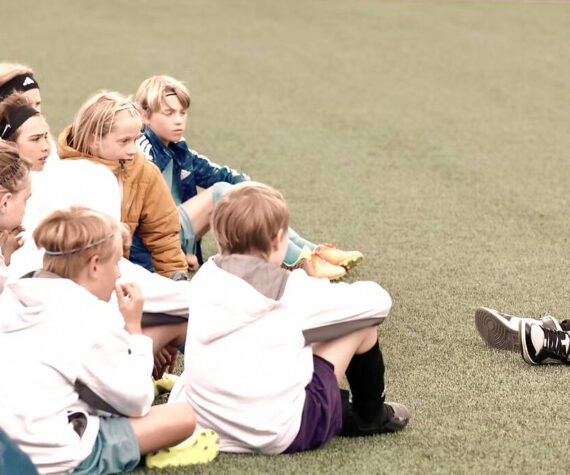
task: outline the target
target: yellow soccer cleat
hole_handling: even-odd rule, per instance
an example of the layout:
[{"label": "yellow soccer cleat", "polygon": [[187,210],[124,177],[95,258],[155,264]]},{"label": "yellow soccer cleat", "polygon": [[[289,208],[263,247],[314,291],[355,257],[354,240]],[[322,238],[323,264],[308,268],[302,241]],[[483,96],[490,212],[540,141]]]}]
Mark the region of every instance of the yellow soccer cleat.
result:
[{"label": "yellow soccer cleat", "polygon": [[329,263],[334,265],[343,267],[347,270],[350,270],[361,262],[363,258],[363,254],[358,251],[345,251],[338,249],[336,245],[328,243],[322,243],[313,252],[318,255]]},{"label": "yellow soccer cleat", "polygon": [[217,433],[210,429],[196,431],[190,438],[178,445],[157,451],[151,454],[146,455],[145,463],[148,468],[158,468],[173,467],[207,463],[215,459],[219,452],[219,437]]},{"label": "yellow soccer cleat", "polygon": [[170,392],[179,378],[179,376],[172,374],[168,373],[164,373],[162,378],[154,381],[154,393],[156,398],[160,395],[165,394]]}]

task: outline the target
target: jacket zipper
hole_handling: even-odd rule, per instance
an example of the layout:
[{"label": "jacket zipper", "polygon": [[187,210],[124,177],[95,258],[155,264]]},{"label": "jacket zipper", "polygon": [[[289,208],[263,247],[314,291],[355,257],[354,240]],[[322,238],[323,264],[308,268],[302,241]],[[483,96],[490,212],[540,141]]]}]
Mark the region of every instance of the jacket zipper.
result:
[{"label": "jacket zipper", "polygon": [[123,202],[123,184],[124,164],[124,160],[120,160],[120,167],[118,180],[119,186],[120,195],[121,203]]}]

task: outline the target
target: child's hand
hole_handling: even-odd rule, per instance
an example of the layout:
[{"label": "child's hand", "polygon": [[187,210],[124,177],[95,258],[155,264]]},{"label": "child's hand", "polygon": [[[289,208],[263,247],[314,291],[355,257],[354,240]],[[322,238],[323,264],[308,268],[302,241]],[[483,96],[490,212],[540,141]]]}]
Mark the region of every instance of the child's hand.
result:
[{"label": "child's hand", "polygon": [[168,372],[172,372],[175,368],[178,356],[178,350],[176,346],[168,345],[160,350],[155,356],[154,360],[153,377],[156,380],[161,379],[165,372],[168,368]]},{"label": "child's hand", "polygon": [[188,265],[188,267],[190,271],[194,271],[198,270],[199,266],[198,260],[196,255],[190,254],[186,254],[186,258]]},{"label": "child's hand", "polygon": [[24,242],[24,236],[17,236],[25,230],[21,225],[11,230],[0,231],[0,245],[6,266],[10,264],[11,256],[18,249],[23,246]]},{"label": "child's hand", "polygon": [[139,334],[142,332],[141,327],[142,311],[144,300],[142,293],[138,285],[133,283],[121,284],[116,283],[115,288],[119,309],[122,314],[125,321],[125,328],[128,333],[133,334]]}]

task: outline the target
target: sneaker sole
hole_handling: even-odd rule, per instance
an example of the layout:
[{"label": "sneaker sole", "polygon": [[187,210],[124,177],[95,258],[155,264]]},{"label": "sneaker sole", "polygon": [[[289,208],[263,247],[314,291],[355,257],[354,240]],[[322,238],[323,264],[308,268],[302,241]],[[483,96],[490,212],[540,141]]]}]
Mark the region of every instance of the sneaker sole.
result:
[{"label": "sneaker sole", "polygon": [[158,468],[173,467],[207,463],[215,459],[219,452],[219,437],[217,433],[212,430],[209,429],[196,432],[187,442],[170,448],[160,450],[152,454],[146,456],[145,463],[148,468]]},{"label": "sneaker sole", "polygon": [[475,313],[475,321],[476,327],[481,337],[485,342],[489,346],[497,349],[515,352],[521,351],[521,345],[518,331],[513,330],[506,326],[497,319],[495,315],[484,308],[478,308]]}]

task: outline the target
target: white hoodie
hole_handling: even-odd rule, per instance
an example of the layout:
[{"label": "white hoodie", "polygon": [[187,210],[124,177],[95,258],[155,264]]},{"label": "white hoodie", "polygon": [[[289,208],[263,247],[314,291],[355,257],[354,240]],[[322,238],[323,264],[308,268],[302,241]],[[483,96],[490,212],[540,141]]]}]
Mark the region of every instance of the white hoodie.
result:
[{"label": "white hoodie", "polygon": [[153,386],[150,377],[153,365],[152,340],[145,336],[128,334],[124,328],[124,320],[116,306],[102,301],[70,280],[56,277],[52,278],[42,276],[22,279],[9,283],[0,298],[0,427],[30,456],[40,473],[61,473],[71,470],[90,455],[99,427],[98,410],[130,416],[141,416],[147,413],[153,400]]},{"label": "white hoodie", "polygon": [[[103,165],[93,163],[88,160],[60,160],[54,157],[44,171],[33,173],[32,194],[27,203],[24,224],[26,235],[24,247],[13,254],[10,267],[0,271],[0,282],[9,278],[13,280],[42,267],[43,251],[36,248],[32,237],[33,231],[42,219],[53,210],[74,205],[79,205],[105,212],[120,222],[120,207],[121,199],[117,179],[109,169]],[[145,300],[144,311],[150,313],[161,313],[184,317],[188,314],[186,300],[187,281],[176,282],[148,271],[122,257],[119,264],[122,277],[119,282],[135,282],[140,286]]]},{"label": "white hoodie", "polygon": [[[189,319],[185,356],[185,376],[171,394],[171,401],[186,400],[195,409],[198,426],[216,430],[220,436],[220,449],[227,452],[282,453],[291,443],[299,431],[305,398],[305,387],[312,379],[313,361],[310,341],[320,340],[318,332],[324,329],[325,340],[367,326],[376,325],[385,319],[391,307],[391,299],[388,293],[374,282],[341,283],[335,284],[310,277],[301,269],[290,273],[257,257],[240,255],[227,257],[216,256],[205,263],[191,281],[188,295]],[[336,335],[331,334],[332,327],[340,328]]]}]

